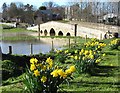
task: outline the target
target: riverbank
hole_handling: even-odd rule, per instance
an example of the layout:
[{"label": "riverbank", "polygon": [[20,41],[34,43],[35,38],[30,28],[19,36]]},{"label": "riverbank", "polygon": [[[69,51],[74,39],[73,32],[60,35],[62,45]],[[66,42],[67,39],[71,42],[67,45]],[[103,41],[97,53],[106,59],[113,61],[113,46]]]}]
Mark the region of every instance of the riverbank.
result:
[{"label": "riverbank", "polygon": [[[61,89],[57,91],[59,92],[57,93],[63,93],[86,92],[84,91],[91,92],[89,91],[98,92],[113,92],[118,93],[120,85],[119,80],[120,69],[118,61],[118,57],[120,53],[120,50],[110,50],[108,46],[110,41],[113,39],[105,39],[104,42],[108,45],[103,49],[102,53],[103,52],[106,54],[102,59],[99,64],[93,71],[94,72],[90,74],[86,74],[84,73],[78,74],[77,72],[71,76],[74,76],[73,80],[70,80],[69,83],[67,82],[62,83],[59,88]],[[23,93],[25,89],[24,81],[24,77],[27,75],[24,73],[21,75],[20,76],[18,75],[18,71],[20,72],[20,70],[24,69],[25,63],[28,63],[29,65],[29,61],[31,57],[39,58],[42,60],[44,60],[49,57],[53,58],[52,59],[56,58],[60,58],[60,56],[56,57],[56,54],[58,54],[54,52],[50,54],[48,54],[42,55],[42,54],[30,56],[30,57],[24,56],[6,55],[2,55],[5,57],[3,61],[4,63],[8,62],[7,63],[11,64],[11,66],[5,66],[5,68],[9,67],[8,72],[9,70],[12,71],[13,71],[12,67],[16,67],[14,70],[17,74],[13,73],[13,76],[11,72],[11,77],[6,80],[2,80],[2,86],[0,86],[0,90],[2,90],[2,93]],[[68,66],[73,64],[76,62],[71,60],[72,61],[65,61],[65,63],[61,63],[60,67],[61,66]],[[70,50],[70,51],[76,52],[72,50],[77,50],[77,48],[75,48]],[[54,60],[54,62],[56,62],[57,63],[59,61]],[[81,45],[78,45],[80,49]],[[12,63],[16,63],[17,64],[12,64]],[[9,74],[3,73],[6,74],[5,76]],[[62,58],[61,58],[61,59],[65,60]],[[15,76],[17,77],[14,77],[14,74]],[[63,53],[65,52],[64,50]],[[103,42],[102,40],[101,42]],[[80,41],[79,43],[81,43]],[[66,50],[68,50],[67,48]],[[7,65],[6,63],[5,65]]]}]

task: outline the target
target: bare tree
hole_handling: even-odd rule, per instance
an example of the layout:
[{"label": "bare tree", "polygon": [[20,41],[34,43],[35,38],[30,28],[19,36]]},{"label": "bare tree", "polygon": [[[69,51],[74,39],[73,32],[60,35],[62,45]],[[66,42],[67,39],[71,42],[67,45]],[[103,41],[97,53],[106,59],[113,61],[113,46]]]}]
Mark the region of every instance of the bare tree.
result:
[{"label": "bare tree", "polygon": [[8,13],[7,12],[7,8],[8,8],[5,2],[2,6],[3,13],[2,14],[2,18],[7,19]]}]

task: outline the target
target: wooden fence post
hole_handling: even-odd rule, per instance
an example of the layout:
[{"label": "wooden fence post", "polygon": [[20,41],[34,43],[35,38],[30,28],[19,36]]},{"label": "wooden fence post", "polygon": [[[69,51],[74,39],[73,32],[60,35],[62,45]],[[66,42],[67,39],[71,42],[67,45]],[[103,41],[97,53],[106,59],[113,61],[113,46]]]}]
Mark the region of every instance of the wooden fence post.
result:
[{"label": "wooden fence post", "polygon": [[0,54],[2,54],[2,50],[0,45]]},{"label": "wooden fence post", "polygon": [[68,42],[69,45],[69,49],[70,47],[70,37],[68,38],[69,40],[69,44]]},{"label": "wooden fence post", "polygon": [[76,41],[77,31],[77,24],[75,24],[75,34],[74,32],[75,36],[75,43],[76,45]]},{"label": "wooden fence post", "polygon": [[40,41],[40,24],[38,24],[38,35]]},{"label": "wooden fence post", "polygon": [[75,38],[77,35],[77,24],[75,24]]},{"label": "wooden fence post", "polygon": [[53,39],[52,40],[52,51],[54,51]]},{"label": "wooden fence post", "polygon": [[33,54],[33,44],[31,42],[30,47],[30,54]]},{"label": "wooden fence post", "polygon": [[12,54],[12,46],[9,46],[9,54]]},{"label": "wooden fence post", "polygon": [[102,40],[102,32],[100,35],[100,40]]},{"label": "wooden fence post", "polygon": [[0,45],[0,60],[2,60],[2,50]]},{"label": "wooden fence post", "polygon": [[85,35],[85,42],[87,42],[87,35]]}]

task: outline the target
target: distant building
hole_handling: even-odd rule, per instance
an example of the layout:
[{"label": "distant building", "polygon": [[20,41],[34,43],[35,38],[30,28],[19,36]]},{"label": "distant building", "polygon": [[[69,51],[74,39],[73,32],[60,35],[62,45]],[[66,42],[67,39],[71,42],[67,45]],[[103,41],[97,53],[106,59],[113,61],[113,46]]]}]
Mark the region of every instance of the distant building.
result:
[{"label": "distant building", "polygon": [[41,20],[39,21],[45,22],[55,20],[62,20],[62,18],[60,14],[58,12],[57,14],[53,13],[50,9],[45,9],[47,10],[40,10],[36,11],[35,16],[35,21],[36,19],[36,18]]},{"label": "distant building", "polygon": [[65,19],[67,20],[71,20],[72,18],[71,12],[71,8],[72,7],[68,6],[66,7],[65,8]]}]

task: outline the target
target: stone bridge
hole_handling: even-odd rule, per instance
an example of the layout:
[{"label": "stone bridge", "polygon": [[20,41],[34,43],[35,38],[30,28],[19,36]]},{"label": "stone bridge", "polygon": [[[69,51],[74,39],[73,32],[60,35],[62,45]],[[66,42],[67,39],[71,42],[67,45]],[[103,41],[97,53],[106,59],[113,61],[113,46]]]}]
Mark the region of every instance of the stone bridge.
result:
[{"label": "stone bridge", "polygon": [[[75,36],[75,28],[75,24],[70,24],[58,22],[52,21],[46,23],[40,24],[40,36],[50,36],[52,33],[56,35],[54,36]],[[77,28],[77,34],[76,35],[79,36],[83,37],[87,36],[89,38],[95,38],[102,39],[104,36],[105,32],[103,32],[103,31],[90,28],[83,27],[78,25]],[[29,30],[33,30],[38,31],[38,26],[33,26],[35,27],[28,27],[27,29]]]}]

